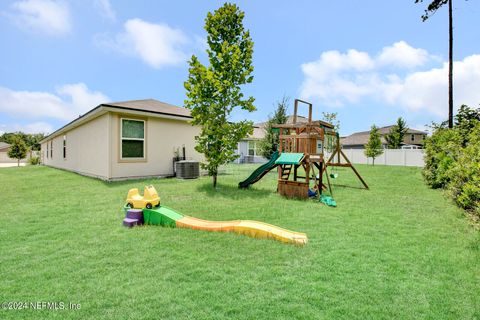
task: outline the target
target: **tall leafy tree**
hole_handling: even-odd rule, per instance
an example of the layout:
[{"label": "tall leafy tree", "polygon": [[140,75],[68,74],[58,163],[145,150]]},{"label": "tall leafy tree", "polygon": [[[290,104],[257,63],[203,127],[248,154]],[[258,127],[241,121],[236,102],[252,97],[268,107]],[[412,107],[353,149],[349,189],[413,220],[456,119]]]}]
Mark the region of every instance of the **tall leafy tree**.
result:
[{"label": "tall leafy tree", "polygon": [[193,118],[192,125],[201,125],[201,131],[196,140],[196,150],[205,155],[205,160],[202,164],[202,168],[206,169],[213,180],[213,186],[216,187],[219,166],[232,161],[238,157],[235,152],[237,148],[238,141],[245,137],[253,132],[253,123],[249,121],[232,122],[229,117],[234,109],[239,108],[251,112],[256,110],[253,97],[245,98],[241,90],[241,86],[253,81],[252,73],[254,68],[252,64],[253,46],[249,31],[244,28],[243,21],[245,14],[235,4],[225,3],[222,7],[207,15],[204,27],[207,32],[207,45],[208,65],[203,65],[195,55],[191,56],[188,80],[184,84],[187,93],[186,107],[190,109]]},{"label": "tall leafy tree", "polygon": [[[333,125],[336,132],[339,133],[340,126],[340,122],[338,119],[338,113],[336,112],[322,112],[322,119],[327,122]],[[333,152],[336,147],[338,141],[336,140],[340,137],[337,135],[336,137],[331,135],[326,135],[325,138],[325,147],[328,152]]]},{"label": "tall leafy tree", "polygon": [[264,130],[265,134],[264,138],[260,142],[260,152],[265,158],[270,159],[274,151],[274,147],[279,144],[279,138],[280,132],[275,130],[271,127],[275,124],[282,124],[286,123],[288,118],[287,113],[288,105],[290,100],[289,97],[284,96],[280,101],[277,101],[277,106],[273,116],[271,116],[265,124]]},{"label": "tall leafy tree", "polygon": [[459,133],[462,138],[462,146],[465,147],[468,141],[468,138],[472,130],[477,126],[480,121],[480,108],[475,109],[470,107],[466,105],[462,105],[455,116],[455,128],[457,128]]},{"label": "tall leafy tree", "polygon": [[400,117],[399,117],[396,124],[391,128],[389,133],[385,136],[385,139],[387,143],[387,147],[390,149],[399,149],[403,143],[405,135],[408,129],[407,125],[404,119]]},{"label": "tall leafy tree", "polygon": [[17,159],[17,164],[19,167],[20,160],[26,158],[27,152],[27,147],[24,141],[19,138],[15,138],[17,139],[14,139],[7,153],[9,157],[13,159]]},{"label": "tall leafy tree", "polygon": [[333,125],[336,132],[339,132],[340,126],[340,120],[338,120],[338,113],[336,112],[322,112],[322,116],[323,120]]},{"label": "tall leafy tree", "polygon": [[40,150],[40,141],[44,139],[45,135],[45,134],[42,133],[26,134],[22,132],[11,132],[9,133],[4,133],[0,136],[0,140],[1,142],[5,142],[11,144],[13,143],[15,139],[19,139],[24,141],[28,148],[32,150]]},{"label": "tall leafy tree", "polygon": [[373,160],[373,166],[376,158],[382,154],[383,154],[382,144],[380,138],[379,129],[374,125],[372,125],[370,132],[369,140],[365,146],[365,148],[364,152],[366,156],[372,158]]},{"label": "tall leafy tree", "polygon": [[[453,21],[452,4],[452,0],[431,0],[431,1],[427,8],[422,16],[422,20],[425,21],[429,19],[434,13],[444,5],[448,4],[448,8],[449,12],[448,14],[449,20],[449,63],[448,86],[449,93],[448,98],[449,113],[448,124],[449,128],[453,128]],[[423,0],[415,0],[415,3],[419,3],[423,2]]]},{"label": "tall leafy tree", "polygon": [[29,149],[39,151],[41,148],[40,141],[44,139],[45,138],[45,134],[41,133],[36,133],[32,134],[26,134],[25,138],[25,142],[27,145],[27,146]]}]

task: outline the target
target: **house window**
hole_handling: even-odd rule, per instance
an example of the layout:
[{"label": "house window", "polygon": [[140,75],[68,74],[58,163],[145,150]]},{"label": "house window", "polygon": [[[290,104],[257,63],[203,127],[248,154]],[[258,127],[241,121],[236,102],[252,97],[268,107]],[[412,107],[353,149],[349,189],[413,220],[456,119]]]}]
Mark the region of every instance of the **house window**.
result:
[{"label": "house window", "polygon": [[63,158],[66,159],[66,141],[67,143],[66,139],[66,135],[64,135],[63,138]]},{"label": "house window", "polygon": [[411,141],[415,141],[415,135],[413,134],[411,134]]},{"label": "house window", "polygon": [[49,156],[49,144],[47,141],[46,146],[46,157],[48,160]]},{"label": "house window", "polygon": [[145,158],[145,121],[141,120],[125,119],[121,119],[121,158],[124,159]]},{"label": "house window", "polygon": [[249,141],[248,144],[248,155],[251,156],[256,156],[259,152],[257,145],[258,144],[254,141]]},{"label": "house window", "polygon": [[50,158],[54,159],[53,158],[53,140],[51,140],[50,143]]}]

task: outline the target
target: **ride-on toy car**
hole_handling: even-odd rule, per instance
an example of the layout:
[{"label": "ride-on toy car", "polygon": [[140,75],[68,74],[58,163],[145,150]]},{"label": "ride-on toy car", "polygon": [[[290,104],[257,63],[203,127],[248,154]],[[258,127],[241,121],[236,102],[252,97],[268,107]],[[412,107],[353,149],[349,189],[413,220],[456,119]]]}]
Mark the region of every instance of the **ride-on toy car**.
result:
[{"label": "ride-on toy car", "polygon": [[130,189],[128,193],[126,202],[128,207],[132,208],[141,209],[145,208],[150,209],[154,206],[160,206],[160,199],[156,190],[152,185],[146,187],[145,185],[143,198],[139,193],[137,188]]}]

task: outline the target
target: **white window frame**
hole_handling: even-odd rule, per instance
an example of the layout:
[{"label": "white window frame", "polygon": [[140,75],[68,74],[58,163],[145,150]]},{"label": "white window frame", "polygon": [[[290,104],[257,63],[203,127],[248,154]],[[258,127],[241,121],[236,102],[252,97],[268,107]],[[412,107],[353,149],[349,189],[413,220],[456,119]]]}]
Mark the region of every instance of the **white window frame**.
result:
[{"label": "white window frame", "polygon": [[[249,140],[247,146],[247,152],[248,156],[255,156],[253,157],[257,156],[257,144],[255,140]],[[250,143],[251,141],[254,145],[253,152],[255,154],[251,155],[250,154]]]},{"label": "white window frame", "polygon": [[[146,121],[141,119],[127,118],[122,118],[124,117],[120,118],[120,159],[123,160],[143,160],[147,157],[145,157],[146,141]],[[132,121],[143,122],[143,126],[144,130],[143,138],[123,138],[123,120],[128,120]],[[123,140],[138,141],[143,141],[143,156],[141,157],[123,157]]]},{"label": "white window frame", "polygon": [[63,159],[66,160],[67,158],[67,136],[65,135],[63,135]]},{"label": "white window frame", "polygon": [[49,159],[49,143],[47,140],[46,147],[46,158]]},{"label": "white window frame", "polygon": [[53,159],[53,140],[54,139],[50,140],[50,158]]}]

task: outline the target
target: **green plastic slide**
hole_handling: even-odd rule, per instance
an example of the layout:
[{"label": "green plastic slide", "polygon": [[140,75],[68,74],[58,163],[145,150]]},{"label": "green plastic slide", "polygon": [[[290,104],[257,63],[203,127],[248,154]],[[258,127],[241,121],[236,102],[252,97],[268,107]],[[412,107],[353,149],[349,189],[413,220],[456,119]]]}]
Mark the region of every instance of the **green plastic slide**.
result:
[{"label": "green plastic slide", "polygon": [[239,183],[239,188],[247,188],[252,184],[253,184],[262,178],[264,175],[277,166],[278,165],[274,163],[278,159],[279,155],[278,151],[275,151],[272,155],[270,160],[266,163],[257,168],[247,179]]}]

